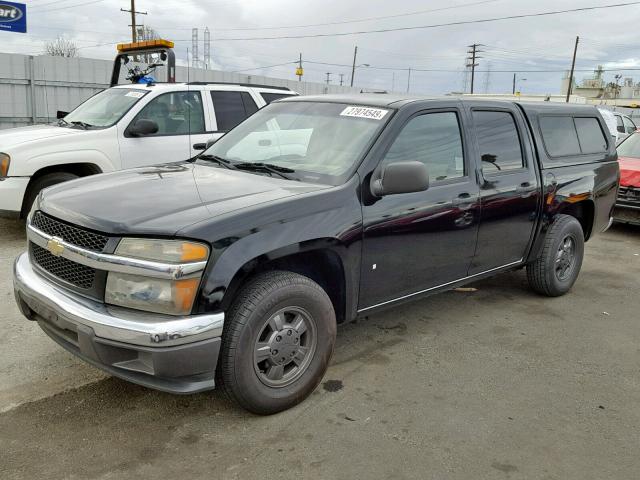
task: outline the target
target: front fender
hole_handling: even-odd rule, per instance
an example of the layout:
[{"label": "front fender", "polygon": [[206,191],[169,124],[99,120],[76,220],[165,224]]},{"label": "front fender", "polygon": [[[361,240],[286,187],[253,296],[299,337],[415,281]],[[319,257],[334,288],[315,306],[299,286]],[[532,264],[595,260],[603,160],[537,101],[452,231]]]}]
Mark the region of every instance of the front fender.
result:
[{"label": "front fender", "polygon": [[[290,199],[246,212],[234,219],[228,219],[227,225],[242,223],[244,228],[234,230],[213,242],[212,258],[205,272],[201,296],[204,309],[211,311],[222,308],[230,302],[225,296],[234,277],[241,272],[253,270],[258,265],[291,255],[315,250],[328,249],[339,256],[344,270],[348,312],[352,301],[355,306],[359,280],[362,231],[362,214],[356,186],[359,182],[355,180],[342,187]],[[213,222],[210,228],[214,230],[225,228],[223,222],[217,225]]]}]

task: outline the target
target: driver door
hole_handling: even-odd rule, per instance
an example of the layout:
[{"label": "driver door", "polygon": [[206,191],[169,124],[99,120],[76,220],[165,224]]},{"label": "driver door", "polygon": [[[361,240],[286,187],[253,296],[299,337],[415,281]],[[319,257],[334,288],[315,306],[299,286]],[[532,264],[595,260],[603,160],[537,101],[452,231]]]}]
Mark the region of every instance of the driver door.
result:
[{"label": "driver door", "polygon": [[479,212],[479,192],[469,148],[462,129],[463,115],[457,106],[452,108],[422,111],[411,117],[404,125],[382,158],[378,170],[394,162],[419,161],[426,165],[430,178],[429,187],[426,191],[385,196],[367,203],[363,206],[364,232],[359,310],[364,310],[412,296],[466,276],[475,251]]},{"label": "driver door", "polygon": [[[133,118],[124,131],[119,134],[120,149],[123,168],[131,168],[141,166],[186,160],[201,152],[192,147],[198,143],[206,143],[211,136],[207,131],[205,120],[206,112],[201,93],[197,89],[164,93],[154,98]],[[135,136],[130,133],[131,126],[139,119],[151,120],[158,125],[158,131],[153,134],[142,136]]]}]

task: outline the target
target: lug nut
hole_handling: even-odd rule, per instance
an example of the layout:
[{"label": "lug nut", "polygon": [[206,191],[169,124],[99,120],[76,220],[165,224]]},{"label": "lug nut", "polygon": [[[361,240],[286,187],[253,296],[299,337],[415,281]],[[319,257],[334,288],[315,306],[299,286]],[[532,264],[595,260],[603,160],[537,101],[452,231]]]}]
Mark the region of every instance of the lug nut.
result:
[{"label": "lug nut", "polygon": [[281,341],[282,338],[279,334],[276,338],[276,341],[279,341],[277,342]]},{"label": "lug nut", "polygon": [[274,355],[274,356],[278,354],[278,350],[274,350],[276,349],[272,350],[272,355]]},{"label": "lug nut", "polygon": [[288,330],[287,333],[288,336],[291,336],[292,335],[292,331],[290,330]]}]

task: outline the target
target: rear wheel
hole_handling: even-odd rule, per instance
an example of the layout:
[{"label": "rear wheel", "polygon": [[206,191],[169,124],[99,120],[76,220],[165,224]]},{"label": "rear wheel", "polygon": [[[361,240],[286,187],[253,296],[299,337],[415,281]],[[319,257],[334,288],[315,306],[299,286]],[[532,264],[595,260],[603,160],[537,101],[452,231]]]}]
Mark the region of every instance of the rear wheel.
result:
[{"label": "rear wheel", "polygon": [[561,296],[570,290],[577,278],[581,267],[584,253],[584,239],[582,227],[576,218],[566,215],[558,215],[546,234],[542,250],[538,258],[531,264],[527,265],[527,275],[530,286],[537,292],[547,296]]},{"label": "rear wheel", "polygon": [[336,335],[336,320],[332,303],[325,291],[309,278],[291,272],[271,271],[257,276],[242,290],[227,313],[223,335],[218,374],[218,379],[230,398],[249,411],[260,414],[273,414],[292,407],[308,396],[320,382],[326,370],[333,351]]},{"label": "rear wheel", "polygon": [[25,219],[31,209],[34,202],[41,190],[50,186],[79,178],[77,175],[67,172],[53,172],[37,178],[29,185],[23,202],[22,217]]}]

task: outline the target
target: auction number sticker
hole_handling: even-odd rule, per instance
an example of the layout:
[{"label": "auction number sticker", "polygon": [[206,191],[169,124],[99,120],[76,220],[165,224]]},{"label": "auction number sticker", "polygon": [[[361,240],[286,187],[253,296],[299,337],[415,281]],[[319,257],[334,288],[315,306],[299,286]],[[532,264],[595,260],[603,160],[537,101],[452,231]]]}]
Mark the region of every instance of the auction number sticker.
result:
[{"label": "auction number sticker", "polygon": [[388,110],[382,109],[365,107],[353,106],[349,106],[342,111],[340,115],[344,116],[373,119],[379,120],[383,119],[388,112]]},{"label": "auction number sticker", "polygon": [[144,92],[131,91],[124,95],[127,97],[142,98],[140,97],[144,96]]}]

